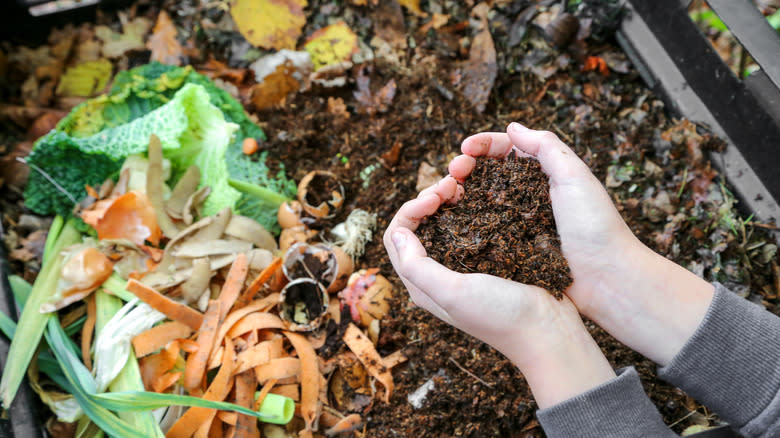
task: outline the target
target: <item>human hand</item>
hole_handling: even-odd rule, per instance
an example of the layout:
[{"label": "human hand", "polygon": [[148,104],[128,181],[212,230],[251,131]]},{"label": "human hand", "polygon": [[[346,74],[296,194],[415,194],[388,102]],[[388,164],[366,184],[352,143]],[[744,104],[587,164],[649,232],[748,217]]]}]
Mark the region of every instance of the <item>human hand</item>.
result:
[{"label": "human hand", "polygon": [[540,407],[547,407],[594,387],[614,377],[614,372],[583,325],[577,310],[568,298],[558,301],[543,289],[484,274],[464,274],[451,271],[428,257],[424,248],[413,232],[423,218],[432,214],[445,202],[455,202],[461,198],[463,188],[451,177],[446,177],[435,185],[421,192],[417,198],[404,204],[389,225],[384,236],[384,243],[393,265],[415,303],[429,311],[439,318],[495,347],[510,359],[524,374]]},{"label": "human hand", "polygon": [[505,133],[480,133],[465,139],[462,145],[463,154],[450,162],[449,173],[461,182],[470,175],[476,163],[475,157],[503,158],[513,152],[538,159],[543,170],[550,177],[550,197],[563,252],[571,268],[573,283],[566,292],[582,313],[592,319],[618,339],[662,365],[668,364],[699,325],[711,301],[713,287],[686,270],[658,255],[643,245],[632,233],[618,213],[605,189],[573,151],[550,132],[531,130],[512,122]]}]

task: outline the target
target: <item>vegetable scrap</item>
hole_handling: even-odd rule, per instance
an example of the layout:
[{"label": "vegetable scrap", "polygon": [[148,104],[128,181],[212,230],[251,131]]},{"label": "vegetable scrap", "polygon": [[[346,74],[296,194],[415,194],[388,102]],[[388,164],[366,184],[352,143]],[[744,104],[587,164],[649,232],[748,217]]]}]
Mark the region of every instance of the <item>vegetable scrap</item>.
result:
[{"label": "vegetable scrap", "polygon": [[[349,367],[366,367],[364,374],[381,383],[384,393],[372,389],[368,397],[388,400],[393,387],[389,364],[401,363],[393,355],[384,360],[375,349],[384,302],[369,316],[376,319],[369,334],[328,311],[344,296],[359,300],[348,305],[369,313],[379,294],[369,292],[378,279],[378,268],[360,275],[371,277],[362,301],[353,294],[340,294],[354,270],[354,259],[335,243],[312,241],[317,234],[303,225],[320,223],[344,202],[343,186],[333,174],[314,170],[301,184],[300,198],[308,208],[300,208],[293,225],[300,228],[283,253],[277,238],[254,218],[240,215],[230,203],[213,212],[208,203],[221,192],[211,185],[227,181],[201,160],[183,160],[181,146],[188,134],[159,131],[149,133],[145,148],[134,147],[126,157],[111,148],[100,151],[118,162],[116,181],[109,177],[96,188],[86,184],[83,197],[73,208],[86,234],[77,231],[77,218],[54,220],[49,236],[61,236],[45,244],[43,271],[33,288],[36,298],[27,304],[37,312],[23,315],[20,324],[41,329],[57,320],[57,310],[78,306],[62,318],[62,327],[76,326],[82,337],[78,356],[63,364],[57,356],[54,365],[94,371],[78,388],[62,383],[62,390],[75,396],[75,415],[67,414],[67,419],[87,418],[112,435],[123,436],[124,421],[142,421],[149,436],[183,437],[231,434],[256,437],[258,419],[278,424],[288,423],[294,409],[299,419],[287,426],[305,436],[320,431],[320,419],[329,403],[328,380],[338,367],[324,367],[325,359],[317,352],[327,344],[341,346],[335,357],[358,355]],[[172,100],[155,111],[163,111],[186,100],[201,107],[199,114],[216,113],[203,86],[191,84],[172,94]],[[349,430],[363,423],[361,411],[328,409],[329,417],[321,425],[332,433]],[[124,389],[138,392],[137,403],[160,404],[159,422],[151,419],[119,396]],[[20,377],[4,373],[3,397],[12,401]],[[112,397],[110,410],[120,413],[119,417],[81,402],[105,396]],[[48,352],[23,351],[40,367]],[[10,357],[19,363],[20,339],[16,337]],[[228,144],[235,127],[220,130],[223,145]],[[363,228],[358,239],[371,240],[372,230]],[[293,201],[289,200],[272,212],[274,218]],[[391,290],[387,281],[380,297],[389,298]],[[56,372],[46,369],[48,375],[58,383]],[[331,328],[342,322],[347,332]],[[217,117],[216,126],[231,125]]]}]

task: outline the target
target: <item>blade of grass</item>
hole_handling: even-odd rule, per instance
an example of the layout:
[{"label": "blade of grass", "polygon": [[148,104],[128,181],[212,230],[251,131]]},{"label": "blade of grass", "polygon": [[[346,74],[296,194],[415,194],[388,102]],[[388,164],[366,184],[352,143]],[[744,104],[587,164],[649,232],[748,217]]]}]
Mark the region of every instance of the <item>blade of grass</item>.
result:
[{"label": "blade of grass", "polygon": [[32,290],[33,286],[21,277],[12,274],[9,278],[9,282],[16,301],[21,311],[23,309]]},{"label": "blade of grass", "polygon": [[95,384],[90,373],[77,357],[67,346],[67,336],[60,325],[57,316],[53,315],[46,315],[47,321],[46,337],[63,372],[71,387],[71,393],[76,399],[85,413],[95,424],[112,437],[128,438],[139,436],[139,432],[131,425],[120,419],[106,408],[96,399],[94,394]]},{"label": "blade of grass", "polygon": [[78,423],[75,436],[74,438],[100,438],[104,436],[103,432],[87,417],[83,417]]},{"label": "blade of grass", "polygon": [[132,411],[145,411],[175,405],[233,411],[254,417],[261,420],[270,419],[270,417],[242,406],[227,402],[213,401],[191,396],[137,391],[119,392],[99,394],[94,397],[100,400],[101,404],[112,410],[119,411],[125,410]]},{"label": "blade of grass", "polygon": [[[113,392],[136,391],[143,391],[144,388],[137,360],[131,348],[127,362],[115,379],[109,386],[109,390]],[[97,312],[96,333],[100,333],[108,321],[124,306],[120,299],[101,290],[97,290],[96,297]],[[133,425],[146,436],[163,436],[162,431],[151,412],[130,412],[118,411],[119,417]]]},{"label": "blade of grass", "polygon": [[0,331],[9,339],[13,339],[16,329],[16,323],[8,316],[4,313],[0,311]]},{"label": "blade of grass", "polygon": [[81,316],[67,327],[65,327],[65,332],[69,337],[73,335],[81,330],[86,320],[86,316]]},{"label": "blade of grass", "polygon": [[55,243],[51,244],[48,258],[44,255],[45,262],[31,292],[20,318],[14,338],[11,343],[8,355],[8,361],[0,382],[0,397],[4,406],[9,407],[16,394],[45,329],[49,315],[39,313],[40,306],[55,292],[63,262],[63,258],[60,254],[64,248],[78,242],[82,237],[70,220],[64,226]]}]

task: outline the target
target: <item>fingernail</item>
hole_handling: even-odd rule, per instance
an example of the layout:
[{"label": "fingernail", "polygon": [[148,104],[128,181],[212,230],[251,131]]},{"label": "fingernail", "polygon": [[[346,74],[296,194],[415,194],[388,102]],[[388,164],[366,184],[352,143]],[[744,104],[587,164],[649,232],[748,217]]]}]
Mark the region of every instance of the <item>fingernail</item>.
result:
[{"label": "fingernail", "polygon": [[520,133],[529,130],[526,127],[516,122],[512,122],[509,126],[509,130]]},{"label": "fingernail", "polygon": [[406,235],[401,232],[397,231],[393,233],[391,238],[396,249],[399,253],[403,251],[406,247],[407,242],[406,241]]}]

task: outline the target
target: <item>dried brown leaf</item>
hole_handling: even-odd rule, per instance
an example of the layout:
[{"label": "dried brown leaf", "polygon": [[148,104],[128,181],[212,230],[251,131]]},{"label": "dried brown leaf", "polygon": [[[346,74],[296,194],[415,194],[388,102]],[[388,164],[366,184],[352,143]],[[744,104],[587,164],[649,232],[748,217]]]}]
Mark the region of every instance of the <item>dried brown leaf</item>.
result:
[{"label": "dried brown leaf", "polygon": [[179,65],[181,64],[182,47],[176,38],[177,36],[177,31],[169,16],[165,10],[161,10],[158,16],[158,19],[154,27],[153,32],[145,46],[151,51],[151,61],[157,61],[164,64]]}]

